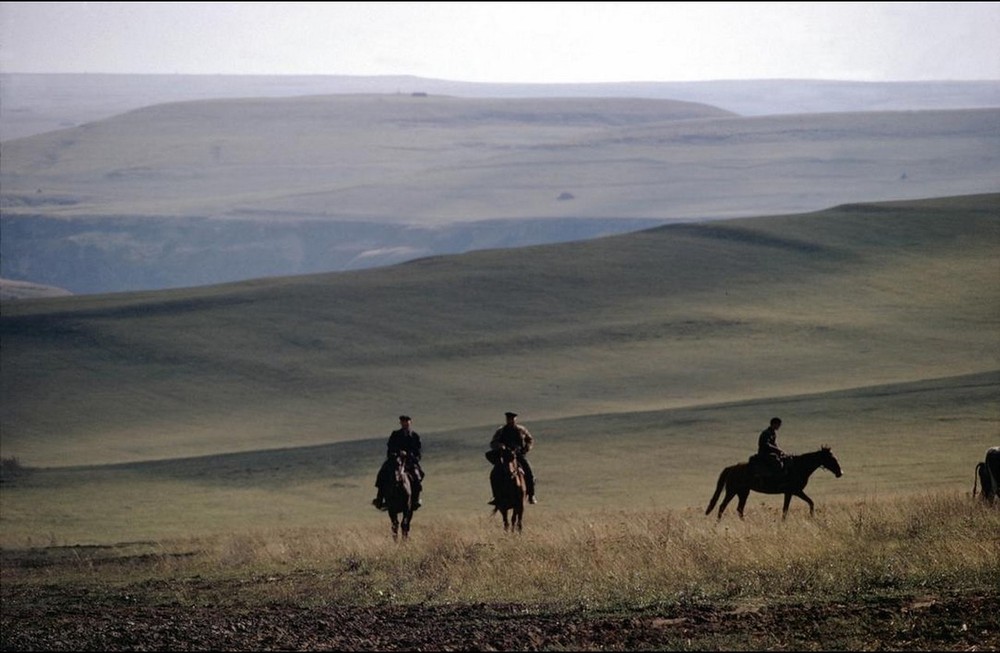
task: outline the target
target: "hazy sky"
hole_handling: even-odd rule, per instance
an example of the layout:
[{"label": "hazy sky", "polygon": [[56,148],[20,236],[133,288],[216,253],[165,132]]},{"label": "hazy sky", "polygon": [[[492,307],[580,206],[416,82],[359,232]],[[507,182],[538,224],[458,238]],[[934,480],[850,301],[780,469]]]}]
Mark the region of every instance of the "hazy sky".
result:
[{"label": "hazy sky", "polygon": [[1,2],[0,7],[0,72],[407,75],[458,81],[527,82],[682,81],[716,79],[802,78],[873,81],[1000,79],[1000,2],[836,2],[683,3],[632,2],[419,2]]}]

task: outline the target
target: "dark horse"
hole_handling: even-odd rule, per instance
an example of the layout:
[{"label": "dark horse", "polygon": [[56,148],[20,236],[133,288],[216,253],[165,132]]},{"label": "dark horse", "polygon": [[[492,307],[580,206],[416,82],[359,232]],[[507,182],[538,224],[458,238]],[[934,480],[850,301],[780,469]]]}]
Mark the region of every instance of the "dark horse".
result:
[{"label": "dark horse", "polygon": [[527,493],[524,471],[518,463],[515,451],[505,446],[501,446],[498,450],[489,452],[488,458],[495,464],[490,474],[490,481],[495,499],[493,513],[501,512],[505,531],[522,532],[523,516]]},{"label": "dark horse", "polygon": [[412,501],[412,489],[413,481],[409,463],[409,452],[400,451],[395,454],[393,480],[385,489],[385,504],[391,521],[393,538],[398,539],[401,526],[403,539],[408,539],[413,514]]},{"label": "dark horse", "polygon": [[710,515],[724,488],[726,493],[717,513],[720,520],[724,510],[735,495],[739,497],[737,508],[739,516],[743,519],[746,502],[751,490],[767,494],[784,494],[782,518],[786,518],[792,496],[797,496],[809,505],[811,516],[814,512],[814,503],[803,491],[812,473],[820,467],[826,468],[838,478],[843,474],[839,463],[828,446],[824,446],[818,451],[800,455],[791,456],[785,461],[783,473],[777,476],[761,478],[757,477],[749,463],[739,463],[725,468],[720,474],[715,492],[704,514]]},{"label": "dark horse", "polygon": [[996,446],[988,449],[984,461],[977,464],[976,469],[976,478],[974,479],[973,498],[977,493],[977,482],[981,483],[982,490],[981,495],[982,499],[987,502],[991,502],[1000,496],[1000,487],[997,486],[1000,481],[1000,446]]}]

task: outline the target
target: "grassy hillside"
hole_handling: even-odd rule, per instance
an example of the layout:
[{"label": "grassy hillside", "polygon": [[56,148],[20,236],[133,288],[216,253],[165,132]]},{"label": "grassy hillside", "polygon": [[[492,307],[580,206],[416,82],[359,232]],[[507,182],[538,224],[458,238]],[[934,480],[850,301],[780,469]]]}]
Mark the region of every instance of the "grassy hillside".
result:
[{"label": "grassy hillside", "polygon": [[382,433],[400,411],[414,414],[425,429],[444,430],[492,422],[510,407],[536,420],[609,412],[640,411],[861,387],[998,370],[997,195],[909,203],[846,206],[819,213],[668,227],[585,242],[431,258],[377,270],[264,280],[190,290],[33,300],[6,304],[2,320],[3,451],[37,465],[105,463],[352,440]]},{"label": "grassy hillside", "polygon": [[[806,487],[821,515],[833,507],[896,500],[927,495],[968,496],[972,489],[975,464],[997,440],[999,373],[993,372],[911,383],[671,409],[600,414],[560,419],[524,419],[539,443],[531,455],[542,503],[530,507],[525,519],[527,533],[536,532],[554,519],[599,519],[638,512],[675,511],[694,521],[715,521],[703,515],[722,467],[745,460],[755,450],[757,434],[774,413],[786,419],[778,441],[790,453],[808,453],[828,443],[845,470],[839,479],[821,468]],[[394,420],[388,419],[376,438],[315,445],[111,465],[30,469],[4,475],[2,547],[105,544],[223,535],[255,539],[284,529],[334,529],[388,535],[388,518],[370,507],[375,473],[384,456],[385,439]],[[416,514],[415,528],[422,532],[444,521],[494,530],[501,524],[489,511],[488,464],[482,454],[499,419],[443,432],[427,421],[415,423],[424,440],[425,508]],[[779,521],[782,497],[753,494],[745,511],[755,524]],[[799,521],[809,514],[807,505],[794,498],[788,519]],[[727,510],[724,523],[738,522],[733,503]]]}]

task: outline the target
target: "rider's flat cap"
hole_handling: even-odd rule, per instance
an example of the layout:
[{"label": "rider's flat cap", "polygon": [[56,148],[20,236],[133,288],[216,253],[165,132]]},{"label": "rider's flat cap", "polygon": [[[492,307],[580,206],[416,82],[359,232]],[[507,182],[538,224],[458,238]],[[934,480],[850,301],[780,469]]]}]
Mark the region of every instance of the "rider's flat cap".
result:
[{"label": "rider's flat cap", "polygon": [[505,414],[506,417],[516,417],[518,416],[517,413],[507,411]]},{"label": "rider's flat cap", "polygon": [[411,420],[410,416],[406,415],[400,415],[399,418],[400,421],[411,421]]}]

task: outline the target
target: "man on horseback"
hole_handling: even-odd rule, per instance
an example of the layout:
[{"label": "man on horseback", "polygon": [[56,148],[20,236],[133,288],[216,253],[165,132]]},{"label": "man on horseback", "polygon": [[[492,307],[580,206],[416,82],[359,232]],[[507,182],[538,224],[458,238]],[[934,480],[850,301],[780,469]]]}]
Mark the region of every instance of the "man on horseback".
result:
[{"label": "man on horseback", "polygon": [[392,465],[397,453],[401,451],[409,453],[408,458],[412,480],[412,507],[414,511],[421,507],[420,495],[424,473],[420,465],[422,447],[420,437],[411,427],[412,421],[408,415],[399,415],[400,429],[392,431],[387,442],[387,456],[378,473],[376,481],[377,497],[371,502],[378,510],[385,510],[384,490],[386,486],[392,482],[394,471]]},{"label": "man on horseback", "polygon": [[784,461],[788,455],[776,445],[776,433],[780,429],[782,422],[781,418],[775,417],[770,420],[769,426],[761,432],[758,438],[758,450],[754,459],[757,475],[773,477],[781,475],[784,470]]},{"label": "man on horseback", "polygon": [[[515,451],[518,463],[524,471],[529,504],[537,504],[533,472],[525,456],[533,445],[533,437],[527,429],[516,422],[517,414],[512,412],[505,412],[506,424],[495,431],[490,444],[491,453],[496,451],[503,445]],[[495,498],[488,503],[495,504]],[[494,460],[489,454],[487,459]]]}]

